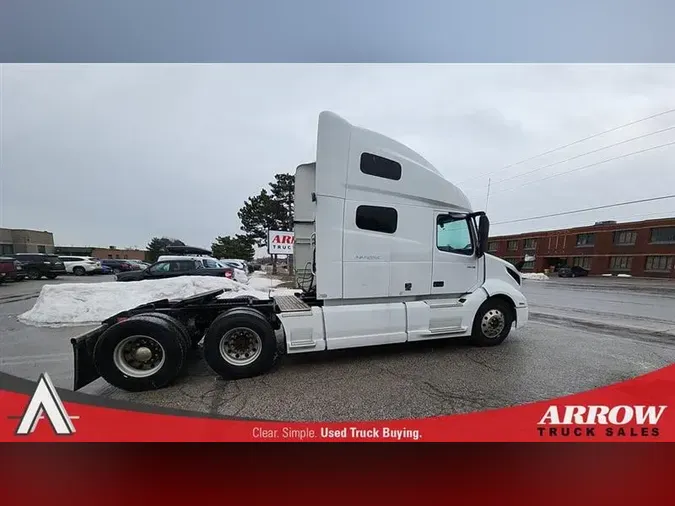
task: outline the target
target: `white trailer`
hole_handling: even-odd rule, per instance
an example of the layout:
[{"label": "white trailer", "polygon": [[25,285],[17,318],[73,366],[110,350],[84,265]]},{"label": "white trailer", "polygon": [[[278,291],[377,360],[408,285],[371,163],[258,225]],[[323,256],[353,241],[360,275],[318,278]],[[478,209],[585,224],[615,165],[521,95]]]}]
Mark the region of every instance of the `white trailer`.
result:
[{"label": "white trailer", "polygon": [[203,340],[204,358],[214,372],[229,380],[266,373],[281,355],[466,336],[477,346],[495,346],[504,341],[513,327],[522,328],[528,321],[528,304],[521,290],[521,276],[511,264],[486,253],[490,222],[484,212],[474,212],[465,194],[417,153],[398,142],[380,134],[353,125],[329,111],[319,115],[316,161],[298,166],[295,177],[294,260],[300,289],[296,295],[273,297],[267,300],[217,298],[221,290],[178,301],[159,300],[110,317],[96,330],[72,340],[75,357],[75,390],[100,377],[125,390],[147,390],[169,385],[183,370],[188,351]]}]

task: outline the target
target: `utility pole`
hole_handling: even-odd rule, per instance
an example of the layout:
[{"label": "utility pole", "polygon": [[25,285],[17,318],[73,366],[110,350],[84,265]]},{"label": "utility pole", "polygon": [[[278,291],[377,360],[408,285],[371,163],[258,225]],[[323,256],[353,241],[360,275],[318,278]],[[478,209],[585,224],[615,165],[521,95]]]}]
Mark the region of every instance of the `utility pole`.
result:
[{"label": "utility pole", "polygon": [[489,178],[488,181],[487,194],[486,198],[485,211],[487,213],[488,204],[489,200],[491,183],[491,178]]}]

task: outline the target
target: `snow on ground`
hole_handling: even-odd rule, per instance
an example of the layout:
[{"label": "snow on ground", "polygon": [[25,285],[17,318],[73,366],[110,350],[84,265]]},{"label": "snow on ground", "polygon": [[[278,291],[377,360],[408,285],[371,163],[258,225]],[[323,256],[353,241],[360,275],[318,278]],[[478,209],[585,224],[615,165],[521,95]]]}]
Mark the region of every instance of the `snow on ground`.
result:
[{"label": "snow on ground", "polygon": [[85,283],[68,283],[52,285],[44,285],[33,308],[17,317],[22,323],[39,326],[59,326],[96,324],[119,312],[127,310],[142,304],[161,299],[179,299],[218,289],[228,290],[219,297],[226,298],[244,295],[251,295],[258,298],[267,298],[269,291],[264,289],[258,289],[224,278],[205,276],[187,276],[177,278],[148,281]]},{"label": "snow on ground", "polygon": [[546,274],[542,273],[521,273],[521,277],[524,279],[535,280],[543,281],[541,280],[548,280],[549,278]]},{"label": "snow on ground", "polygon": [[283,282],[282,280],[276,278],[272,278],[268,277],[265,273],[257,271],[252,274],[249,278],[248,285],[251,288],[255,290],[261,290],[265,291],[273,288],[277,286]]}]

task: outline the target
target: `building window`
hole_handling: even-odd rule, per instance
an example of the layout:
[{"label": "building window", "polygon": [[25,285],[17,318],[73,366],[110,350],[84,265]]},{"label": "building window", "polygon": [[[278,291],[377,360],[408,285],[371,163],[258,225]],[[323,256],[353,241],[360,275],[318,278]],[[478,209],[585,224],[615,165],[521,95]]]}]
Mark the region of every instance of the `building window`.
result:
[{"label": "building window", "polygon": [[126,254],[123,255],[124,259],[128,259],[128,255]]},{"label": "building window", "polygon": [[526,239],[524,245],[524,249],[527,250],[532,250],[536,249],[537,241],[536,239]]},{"label": "building window", "polygon": [[572,266],[577,266],[582,268],[586,270],[590,270],[591,268],[591,264],[592,258],[590,257],[576,257],[574,258],[573,259]]},{"label": "building window", "polygon": [[594,234],[590,233],[592,234],[578,234],[577,237],[576,242],[576,246],[581,247],[589,247],[594,245]]},{"label": "building window", "polygon": [[0,254],[3,255],[10,255],[14,253],[14,251],[13,244],[0,244]]},{"label": "building window", "polygon": [[402,170],[400,163],[369,153],[362,153],[360,161],[360,169],[362,173],[373,176],[397,181],[401,179]]},{"label": "building window", "polygon": [[108,259],[113,259],[113,255],[111,254],[109,254],[107,255]]},{"label": "building window", "polygon": [[473,255],[473,244],[468,221],[464,219],[450,219],[445,216],[439,216],[437,222],[437,248],[445,252],[466,255]]},{"label": "building window", "polygon": [[632,263],[632,257],[626,256],[615,256],[610,258],[610,270],[621,271],[630,271]]},{"label": "building window", "polygon": [[673,256],[646,256],[645,271],[662,271],[666,272],[671,270],[673,266]]},{"label": "building window", "polygon": [[363,205],[357,208],[356,213],[356,226],[361,229],[366,230],[391,234],[395,233],[397,229],[397,221],[398,215],[395,208]]},{"label": "building window", "polygon": [[514,251],[518,249],[518,241],[516,240],[512,240],[514,241],[508,241],[507,245],[507,249],[511,251]]},{"label": "building window", "polygon": [[526,263],[525,261],[522,267],[521,270],[533,270],[534,268],[534,261],[527,261]]},{"label": "building window", "polygon": [[521,259],[515,258],[504,258],[504,260],[505,260],[511,264],[515,266],[520,260]]},{"label": "building window", "polygon": [[38,245],[37,250],[38,248],[38,253],[46,253],[46,247],[43,245]]},{"label": "building window", "polygon": [[115,257],[117,259],[121,258],[120,257],[119,254],[116,254]]},{"label": "building window", "polygon": [[494,241],[488,243],[488,251],[492,252],[496,252],[498,249],[498,242]]},{"label": "building window", "polygon": [[634,231],[618,231],[614,232],[614,236],[613,241],[615,245],[633,245],[636,243],[637,233]]},{"label": "building window", "polygon": [[663,227],[661,228],[655,228],[651,229],[650,243],[664,244],[675,243],[675,227]]}]

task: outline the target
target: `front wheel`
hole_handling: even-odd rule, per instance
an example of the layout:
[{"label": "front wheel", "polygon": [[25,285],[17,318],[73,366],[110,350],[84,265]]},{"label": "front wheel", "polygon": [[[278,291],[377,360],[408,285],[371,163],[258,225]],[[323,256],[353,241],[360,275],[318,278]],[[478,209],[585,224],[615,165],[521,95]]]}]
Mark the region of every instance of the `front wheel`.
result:
[{"label": "front wheel", "polygon": [[215,319],[208,329],[204,338],[204,359],[213,371],[224,379],[238,379],[252,377],[266,373],[274,366],[280,356],[275,333],[273,328],[264,316],[258,311],[249,307],[238,307],[225,312]]},{"label": "front wheel", "polygon": [[38,270],[32,269],[28,271],[27,274],[28,279],[33,280],[39,280],[41,276],[40,272]]},{"label": "front wheel", "polygon": [[477,346],[495,346],[501,344],[509,335],[514,319],[512,308],[505,301],[498,299],[487,299],[479,309],[474,322],[473,329],[470,341]]}]

